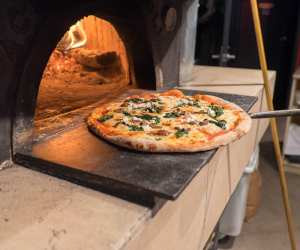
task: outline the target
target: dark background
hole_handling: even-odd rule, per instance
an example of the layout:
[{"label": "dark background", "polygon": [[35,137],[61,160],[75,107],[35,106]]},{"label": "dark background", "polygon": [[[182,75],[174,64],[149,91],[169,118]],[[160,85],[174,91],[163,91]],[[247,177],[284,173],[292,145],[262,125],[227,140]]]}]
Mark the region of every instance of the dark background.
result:
[{"label": "dark background", "polygon": [[[269,69],[277,70],[277,76],[275,88],[274,101],[275,108],[279,109],[286,108],[288,103],[288,98],[291,82],[291,76],[296,66],[297,61],[297,48],[299,33],[299,14],[300,0],[265,0],[263,1],[258,1],[266,50],[267,60]],[[230,53],[235,55],[236,59],[232,60],[228,63],[228,67],[259,68],[258,56],[250,5],[250,0],[233,0],[232,9],[230,35]],[[197,37],[196,54],[196,63],[207,65],[219,65],[218,60],[211,58],[212,54],[219,54],[222,42],[222,38],[224,18],[225,0],[200,0]]]}]

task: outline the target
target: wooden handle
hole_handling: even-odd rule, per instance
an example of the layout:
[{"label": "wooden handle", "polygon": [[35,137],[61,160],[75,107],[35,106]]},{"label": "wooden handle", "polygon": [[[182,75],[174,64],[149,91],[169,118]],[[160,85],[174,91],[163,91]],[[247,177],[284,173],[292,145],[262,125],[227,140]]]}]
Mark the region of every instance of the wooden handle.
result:
[{"label": "wooden handle", "polygon": [[[289,235],[291,247],[292,250],[296,250],[296,243],[291,209],[289,201],[287,182],[285,173],[283,160],[281,154],[278,132],[277,126],[275,118],[271,118],[271,128],[274,147],[275,152],[278,166],[282,196],[283,200],[288,228]],[[272,111],[274,110],[271,93],[268,75],[268,71],[265,53],[262,33],[261,28],[260,19],[258,9],[257,0],[250,0],[252,13],[257,43],[260,65],[262,72],[264,83],[264,87],[267,99],[268,109]]]}]

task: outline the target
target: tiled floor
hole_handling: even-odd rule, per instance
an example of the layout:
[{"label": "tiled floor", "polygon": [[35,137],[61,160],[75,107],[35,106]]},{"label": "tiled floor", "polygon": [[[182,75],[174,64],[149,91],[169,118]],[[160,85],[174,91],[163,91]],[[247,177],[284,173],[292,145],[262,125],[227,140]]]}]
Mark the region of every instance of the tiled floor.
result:
[{"label": "tiled floor", "polygon": [[[232,250],[286,250],[290,249],[288,234],[284,211],[282,203],[279,180],[274,158],[274,154],[272,152],[272,143],[264,143],[261,148],[261,154],[259,167],[262,174],[263,181],[262,198],[261,206],[257,214],[250,223],[245,223],[243,229],[242,233],[236,240]],[[293,211],[293,215],[296,231],[296,236],[298,248],[300,248],[300,176],[291,174],[287,174],[290,198]]]}]

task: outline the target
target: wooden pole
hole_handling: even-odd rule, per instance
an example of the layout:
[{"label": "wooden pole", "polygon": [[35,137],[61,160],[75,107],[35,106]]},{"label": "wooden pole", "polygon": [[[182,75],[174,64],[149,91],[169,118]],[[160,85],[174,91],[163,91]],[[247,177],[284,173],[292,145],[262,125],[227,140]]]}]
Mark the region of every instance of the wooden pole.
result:
[{"label": "wooden pole", "polygon": [[[289,235],[291,247],[292,250],[296,250],[296,245],[292,215],[291,209],[289,201],[287,182],[284,167],[283,159],[281,153],[277,126],[276,119],[272,117],[271,122],[271,128],[274,147],[278,166],[282,196],[283,200],[288,228]],[[264,87],[266,95],[268,108],[270,111],[274,110],[268,75],[268,71],[265,53],[264,46],[263,38],[261,28],[259,13],[258,9],[257,0],[250,0],[251,2],[252,15],[253,19],[256,37],[259,57],[260,65],[262,72],[264,83]]]}]

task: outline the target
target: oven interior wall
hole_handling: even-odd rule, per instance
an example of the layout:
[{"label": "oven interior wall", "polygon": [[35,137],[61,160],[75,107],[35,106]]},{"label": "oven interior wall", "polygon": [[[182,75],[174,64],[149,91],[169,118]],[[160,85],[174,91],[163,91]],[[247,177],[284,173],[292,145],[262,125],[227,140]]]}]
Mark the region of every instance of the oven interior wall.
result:
[{"label": "oven interior wall", "polygon": [[39,89],[35,114],[35,121],[39,121],[54,116],[69,112],[93,104],[106,97],[115,93],[121,92],[129,88],[135,87],[130,78],[129,64],[125,46],[122,40],[111,23],[91,15],[78,21],[69,28],[52,52],[42,77]]}]

